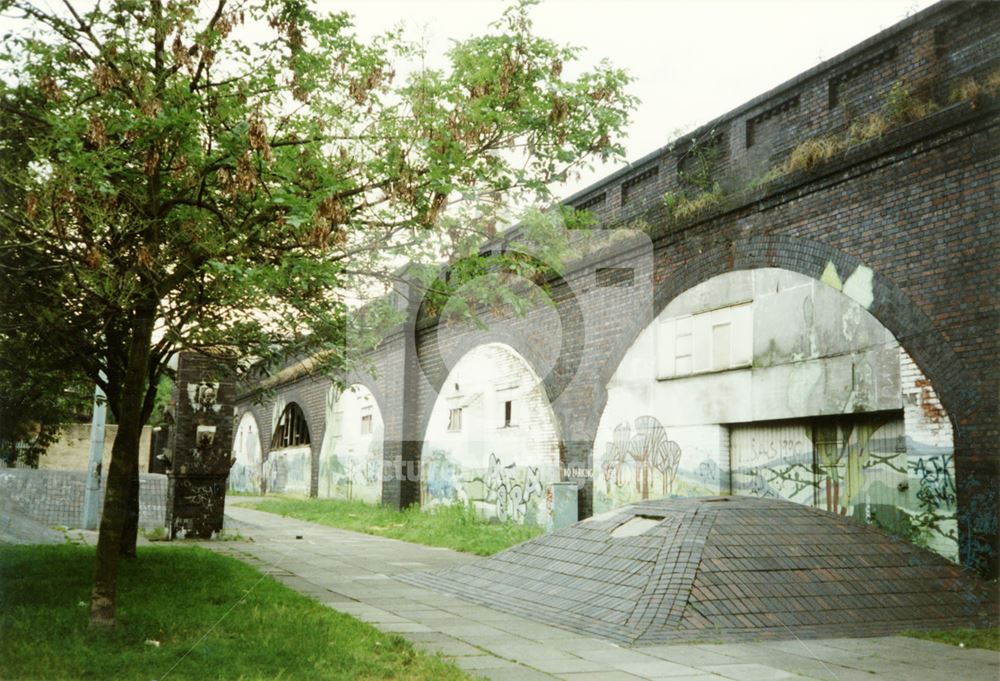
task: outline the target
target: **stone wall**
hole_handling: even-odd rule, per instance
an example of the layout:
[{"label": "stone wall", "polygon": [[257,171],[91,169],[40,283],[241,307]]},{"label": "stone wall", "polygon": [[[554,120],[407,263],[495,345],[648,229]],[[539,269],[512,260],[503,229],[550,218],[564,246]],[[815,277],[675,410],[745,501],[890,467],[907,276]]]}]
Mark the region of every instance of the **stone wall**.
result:
[{"label": "stone wall", "polygon": [[[90,435],[91,427],[89,423],[74,423],[61,425],[59,437],[39,459],[39,469],[50,470],[86,471],[89,461]],[[146,425],[142,431],[139,447],[139,462],[140,472],[147,473],[152,429]],[[111,451],[118,426],[112,423],[105,426],[102,466],[103,471],[109,470]]]}]

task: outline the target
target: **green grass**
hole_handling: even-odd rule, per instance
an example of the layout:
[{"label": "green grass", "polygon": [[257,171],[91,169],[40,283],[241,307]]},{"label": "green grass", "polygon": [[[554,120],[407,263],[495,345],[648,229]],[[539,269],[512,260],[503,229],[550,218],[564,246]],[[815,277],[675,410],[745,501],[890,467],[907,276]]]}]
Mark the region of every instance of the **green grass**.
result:
[{"label": "green grass", "polygon": [[996,651],[1000,651],[1000,628],[993,627],[980,629],[964,629],[924,631],[914,630],[902,632],[904,636],[934,641],[957,646],[961,644],[967,648],[979,648]]},{"label": "green grass", "polygon": [[470,678],[444,660],[414,651],[411,645],[400,637],[382,633],[368,625],[310,600],[238,561],[197,547],[140,547],[137,560],[122,563],[119,593],[119,626],[111,633],[94,633],[86,631],[88,597],[95,560],[91,546],[0,546],[0,679],[113,679],[158,680],[385,679],[430,680]]},{"label": "green grass", "polygon": [[541,534],[541,528],[533,525],[491,523],[478,518],[471,508],[459,505],[443,506],[426,512],[414,507],[402,511],[358,501],[274,498],[246,506],[255,509],[340,528],[485,556],[490,555]]}]

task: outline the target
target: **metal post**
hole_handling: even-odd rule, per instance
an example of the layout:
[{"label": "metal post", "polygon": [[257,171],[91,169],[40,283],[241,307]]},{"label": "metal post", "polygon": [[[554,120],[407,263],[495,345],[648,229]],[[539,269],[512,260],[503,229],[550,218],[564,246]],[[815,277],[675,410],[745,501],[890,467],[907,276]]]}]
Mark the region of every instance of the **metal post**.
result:
[{"label": "metal post", "polygon": [[106,414],[106,396],[98,384],[95,389],[91,428],[89,458],[82,521],[82,529],[93,530],[97,529],[99,512],[98,503],[100,494]]}]

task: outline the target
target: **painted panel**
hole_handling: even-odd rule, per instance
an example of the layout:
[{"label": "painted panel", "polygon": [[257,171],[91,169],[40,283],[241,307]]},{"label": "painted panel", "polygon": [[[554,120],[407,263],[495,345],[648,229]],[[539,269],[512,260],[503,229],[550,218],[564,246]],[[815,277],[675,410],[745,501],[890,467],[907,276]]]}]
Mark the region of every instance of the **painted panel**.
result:
[{"label": "painted panel", "polygon": [[594,512],[601,513],[626,504],[648,499],[713,495],[728,487],[728,481],[723,484],[719,457],[728,458],[728,438],[724,428],[712,426],[667,428],[654,415],[641,415],[633,419],[623,418],[616,423],[602,421],[594,451]]},{"label": "painted panel", "polygon": [[730,432],[731,442],[731,486],[734,494],[784,499],[808,505],[815,505],[818,486],[818,477],[813,464],[813,445],[806,424],[764,424],[732,428]]},{"label": "painted panel", "polygon": [[271,450],[263,465],[263,475],[264,489],[266,493],[284,493],[308,495],[310,490],[311,462],[311,450],[309,446]]},{"label": "painted panel", "polygon": [[[310,490],[311,464],[311,450],[308,445],[278,449],[274,449],[268,452],[262,464],[262,492],[267,493],[287,493],[308,495]],[[278,397],[272,407],[272,422],[271,433],[275,432],[287,405],[286,399]]]},{"label": "painted panel", "polygon": [[449,373],[432,411],[424,440],[421,463],[421,503],[426,507],[459,503],[470,504],[484,516],[520,523],[545,524],[544,492],[546,484],[560,481],[559,448],[554,417],[541,381],[524,359],[508,346],[492,343],[475,348],[460,359]]},{"label": "painted panel", "polygon": [[233,491],[257,494],[261,493],[262,461],[258,426],[256,420],[252,414],[248,412],[241,416],[234,439],[233,452],[233,463],[230,469],[228,480],[228,488]]},{"label": "painted panel", "polygon": [[[648,497],[729,491],[787,498],[877,524],[953,558],[956,553],[952,427],[931,386],[888,331],[865,308],[871,302],[870,271],[860,266],[845,284],[831,271],[823,282],[784,270],[766,269],[724,274],[679,295],[636,339],[607,385],[608,399],[595,437],[593,460],[595,513]],[[682,452],[674,478],[634,454],[638,417],[653,417]],[[750,432],[735,426],[728,441],[729,424],[755,424]]]},{"label": "painted panel", "polygon": [[373,503],[380,503],[381,495],[384,425],[382,416],[372,393],[364,386],[355,384],[340,393],[334,386],[327,391],[325,412],[326,426],[320,453],[318,495],[321,498],[359,499]]},{"label": "painted panel", "polygon": [[954,540],[955,508],[954,466],[950,450],[916,445],[906,434],[906,423],[899,415],[877,415],[873,414],[830,419],[808,420],[775,424],[754,424],[732,427],[731,432],[732,489],[734,494],[782,498],[868,522],[934,550],[953,560],[957,560],[957,545]]}]

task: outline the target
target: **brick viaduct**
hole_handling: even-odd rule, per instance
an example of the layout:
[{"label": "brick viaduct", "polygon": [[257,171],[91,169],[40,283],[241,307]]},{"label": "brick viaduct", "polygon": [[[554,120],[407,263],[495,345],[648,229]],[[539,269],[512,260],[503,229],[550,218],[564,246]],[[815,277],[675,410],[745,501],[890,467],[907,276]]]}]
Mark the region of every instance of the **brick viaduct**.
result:
[{"label": "brick viaduct", "polygon": [[[562,464],[568,479],[592,468],[594,436],[607,398],[605,386],[632,342],[663,307],[680,293],[718,274],[740,269],[778,267],[820,279],[832,264],[844,278],[862,264],[874,272],[869,311],[890,330],[930,380],[953,423],[961,560],[987,574],[997,575],[998,457],[997,311],[997,231],[998,101],[995,90],[955,102],[956,86],[970,78],[996,82],[1000,65],[1000,5],[991,2],[937,4],[745,104],[568,199],[568,205],[591,210],[602,228],[629,226],[642,219],[653,244],[641,256],[624,248],[576,263],[553,287],[562,333],[547,332],[554,317],[550,307],[505,320],[495,332],[445,326],[416,312],[369,355],[373,373],[348,377],[372,390],[385,421],[384,463],[417,466],[428,419],[448,368],[471,347],[498,340],[516,349],[544,379],[560,432]],[[786,173],[760,188],[753,183],[805,140],[844,133],[850,122],[881,108],[891,88],[901,81],[940,105],[936,111],[848,149],[810,169]],[[257,415],[263,453],[271,440],[271,406],[276,397],[301,405],[312,435],[312,489],[315,494],[328,379],[290,368],[271,379],[272,390],[246,389],[238,406]],[[663,193],[680,190],[695,138],[716,145],[718,160],[712,175],[725,190],[723,202],[700,215],[681,220],[671,218],[663,206]],[[404,477],[383,482],[382,502],[401,507],[419,501],[419,483]],[[581,516],[591,514],[591,479],[579,476]],[[605,276],[609,267],[630,270],[626,279]]]}]

